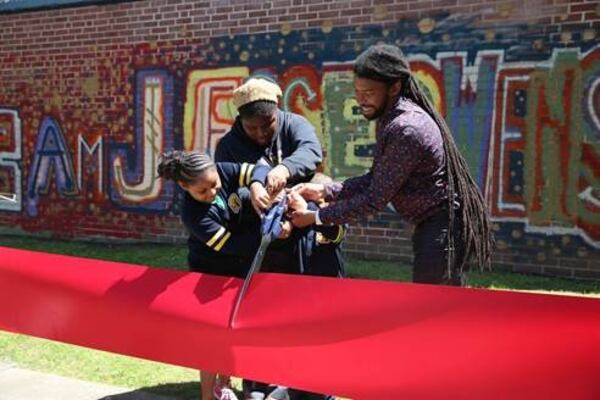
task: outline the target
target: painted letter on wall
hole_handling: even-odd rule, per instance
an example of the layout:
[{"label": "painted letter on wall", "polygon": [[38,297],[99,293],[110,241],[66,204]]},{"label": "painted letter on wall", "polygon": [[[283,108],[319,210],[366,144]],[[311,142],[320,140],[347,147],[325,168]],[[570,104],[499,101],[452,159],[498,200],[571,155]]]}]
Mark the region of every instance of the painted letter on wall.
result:
[{"label": "painted letter on wall", "polygon": [[17,111],[9,109],[0,108],[0,193],[9,197],[14,196],[14,201],[5,200],[0,197],[0,210],[13,211],[21,211],[22,201],[21,174],[21,168],[19,164],[22,156],[22,140],[21,121]]},{"label": "painted letter on wall", "polygon": [[220,137],[226,133],[233,123],[237,112],[231,101],[232,97],[232,91],[240,85],[244,78],[248,76],[248,69],[244,67],[194,71],[189,74],[187,84],[184,117],[184,149],[189,150],[198,150],[207,151],[212,155]]},{"label": "painted letter on wall", "polygon": [[77,156],[78,154],[77,172],[78,186],[82,192],[85,192],[83,185],[83,180],[82,176],[84,171],[84,160],[87,154],[88,159],[96,160],[96,165],[88,166],[85,169],[87,173],[91,173],[95,176],[97,176],[97,187],[94,192],[98,194],[103,193],[103,139],[100,135],[91,147],[82,134],[78,135],[78,149]]},{"label": "painted letter on wall", "polygon": [[164,210],[171,206],[160,201],[160,196],[163,185],[163,179],[157,177],[158,160],[162,152],[173,147],[173,78],[162,71],[155,70],[139,71],[136,78],[135,107],[136,130],[134,151],[129,145],[121,144],[111,145],[111,199],[126,208],[134,208],[156,210]]},{"label": "painted letter on wall", "polygon": [[76,182],[76,177],[73,166],[72,158],[66,143],[64,136],[58,123],[52,117],[46,117],[42,122],[37,138],[35,147],[34,158],[29,171],[27,191],[27,195],[26,210],[28,215],[33,217],[38,215],[38,204],[40,195],[47,195],[52,176],[54,176],[57,192],[65,196],[73,196],[78,194],[78,190]]}]

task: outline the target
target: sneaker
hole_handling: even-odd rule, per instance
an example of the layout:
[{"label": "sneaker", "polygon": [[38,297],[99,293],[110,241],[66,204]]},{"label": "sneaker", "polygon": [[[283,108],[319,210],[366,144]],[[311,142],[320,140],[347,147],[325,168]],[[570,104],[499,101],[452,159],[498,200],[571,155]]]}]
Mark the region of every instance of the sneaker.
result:
[{"label": "sneaker", "polygon": [[264,400],[265,398],[265,394],[261,392],[257,391],[252,391],[247,399],[248,400]]},{"label": "sneaker", "polygon": [[221,384],[214,387],[213,394],[215,400],[239,400],[234,391],[227,385]]},{"label": "sneaker", "polygon": [[290,398],[288,392],[287,387],[281,386],[277,386],[269,395],[266,400],[290,400]]}]

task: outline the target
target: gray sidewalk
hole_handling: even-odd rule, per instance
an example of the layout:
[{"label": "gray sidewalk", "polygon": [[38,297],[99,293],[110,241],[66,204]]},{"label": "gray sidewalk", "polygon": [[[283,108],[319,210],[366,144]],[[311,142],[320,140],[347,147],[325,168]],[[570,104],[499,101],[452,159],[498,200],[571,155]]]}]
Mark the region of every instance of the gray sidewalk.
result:
[{"label": "gray sidewalk", "polygon": [[23,369],[10,364],[0,363],[0,400],[177,400],[174,398],[154,395],[137,390],[94,383]]}]

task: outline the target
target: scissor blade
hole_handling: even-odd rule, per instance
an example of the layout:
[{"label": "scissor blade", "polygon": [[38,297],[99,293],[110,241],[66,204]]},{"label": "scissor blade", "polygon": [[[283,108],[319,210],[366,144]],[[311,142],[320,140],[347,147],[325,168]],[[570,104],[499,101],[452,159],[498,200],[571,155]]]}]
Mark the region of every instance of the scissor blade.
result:
[{"label": "scissor blade", "polygon": [[249,271],[244,281],[239,293],[229,322],[229,326],[233,327],[234,323],[240,307],[242,300],[249,287],[253,277],[260,269],[268,247],[271,241],[271,234],[267,234],[262,236],[260,245],[258,250],[254,258],[253,262]]}]

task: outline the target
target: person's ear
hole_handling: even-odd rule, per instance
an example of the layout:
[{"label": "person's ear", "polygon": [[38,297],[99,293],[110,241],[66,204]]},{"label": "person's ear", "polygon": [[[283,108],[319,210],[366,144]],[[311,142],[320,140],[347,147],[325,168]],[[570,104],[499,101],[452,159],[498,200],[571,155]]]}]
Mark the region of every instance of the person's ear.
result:
[{"label": "person's ear", "polygon": [[400,80],[399,80],[394,83],[388,88],[388,94],[393,97],[394,97],[400,94],[402,86],[402,84]]},{"label": "person's ear", "polygon": [[189,187],[189,184],[187,182],[181,181],[177,181],[178,185],[184,190],[187,191]]}]

